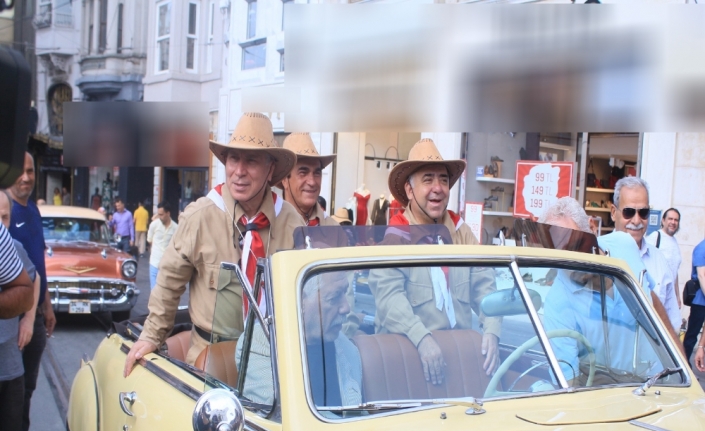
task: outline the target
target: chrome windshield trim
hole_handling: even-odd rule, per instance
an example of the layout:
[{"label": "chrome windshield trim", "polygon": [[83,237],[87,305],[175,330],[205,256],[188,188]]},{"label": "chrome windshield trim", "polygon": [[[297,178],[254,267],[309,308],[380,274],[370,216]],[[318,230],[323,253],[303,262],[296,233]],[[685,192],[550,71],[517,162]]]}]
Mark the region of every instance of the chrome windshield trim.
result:
[{"label": "chrome windshield trim", "polygon": [[269,312],[265,319],[269,330],[270,354],[273,378],[273,404],[272,409],[267,416],[268,419],[278,418],[281,423],[281,394],[279,382],[278,363],[277,337],[276,326],[276,319],[274,311],[274,299],[272,281],[271,259],[266,259],[264,266],[264,282],[265,295],[267,302],[267,309]]},{"label": "chrome windshield trim", "polygon": [[630,420],[628,423],[637,427],[643,428],[652,431],[671,431],[669,430],[661,427],[636,420]]},{"label": "chrome windshield trim", "polygon": [[562,389],[568,389],[568,384],[562,371],[552,347],[542,323],[539,318],[539,314],[529,296],[529,292],[519,270],[519,266],[514,260],[509,265],[514,276],[514,280],[517,284],[521,293],[521,297],[524,301],[524,305],[528,311],[535,331],[538,336],[544,351],[548,357],[548,361],[553,369],[553,373],[558,379]]}]

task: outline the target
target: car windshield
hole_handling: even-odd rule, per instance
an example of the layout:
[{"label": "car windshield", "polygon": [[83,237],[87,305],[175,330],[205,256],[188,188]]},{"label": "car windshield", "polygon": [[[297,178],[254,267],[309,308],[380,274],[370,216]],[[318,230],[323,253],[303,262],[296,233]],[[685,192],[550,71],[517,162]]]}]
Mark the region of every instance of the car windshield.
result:
[{"label": "car windshield", "polygon": [[110,244],[110,236],[107,226],[104,221],[89,219],[66,217],[42,217],[44,237],[46,241],[87,241],[105,244]]},{"label": "car windshield", "polygon": [[[410,408],[446,401],[470,403],[469,396],[486,400],[625,385],[638,385],[667,368],[676,368],[676,362],[646,304],[648,300],[637,283],[620,268],[581,260],[581,256],[598,252],[595,235],[531,222],[520,222],[506,237],[515,241],[517,253],[512,257],[492,257],[489,246],[475,247],[462,254],[437,254],[454,238],[444,225],[324,228],[300,228],[295,233],[295,248],[308,249],[404,245],[388,258],[338,258],[307,268],[296,282],[296,310],[298,314],[306,398],[322,417],[336,419],[358,414],[375,414],[394,408]],[[230,360],[213,375],[219,383],[235,389],[245,406],[268,415],[280,397],[272,343],[279,344],[279,361],[286,353],[280,347],[292,340],[269,340],[273,326],[268,315],[278,285],[261,259],[261,282],[249,293],[240,287],[245,277],[239,265],[222,263],[210,276],[217,293],[211,340]],[[559,257],[537,257],[535,251],[521,255],[526,246],[569,250]],[[687,377],[681,372],[662,377],[656,384],[682,385]],[[243,310],[242,297],[261,298],[260,307]]]},{"label": "car windshield", "polygon": [[[322,412],[343,412],[363,403],[417,402],[441,399],[509,397],[549,392],[564,389],[644,383],[649,377],[675,364],[652,320],[646,313],[636,285],[616,272],[592,270],[580,266],[540,264],[450,264],[446,266],[417,265],[402,266],[345,268],[312,272],[302,283],[300,296],[307,383],[311,403]],[[682,375],[673,375],[658,381],[662,384],[683,384]],[[381,411],[378,407],[368,405],[366,409]]]}]

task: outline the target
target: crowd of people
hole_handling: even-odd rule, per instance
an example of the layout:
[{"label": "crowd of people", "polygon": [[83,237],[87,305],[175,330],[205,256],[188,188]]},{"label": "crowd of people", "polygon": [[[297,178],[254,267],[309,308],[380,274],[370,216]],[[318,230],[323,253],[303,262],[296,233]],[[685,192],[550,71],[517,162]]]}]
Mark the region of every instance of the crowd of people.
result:
[{"label": "crowd of people", "polygon": [[[270,256],[277,250],[294,248],[293,230],[305,226],[337,226],[351,223],[348,211],[339,207],[331,217],[321,205],[322,170],[336,159],[336,155],[320,155],[308,133],[292,133],[278,146],[268,116],[256,113],[243,114],[227,144],[210,141],[210,150],[225,167],[225,183],[216,186],[206,196],[190,203],[174,222],[169,202],[161,202],[152,220],[141,203],[133,216],[119,197],[113,201],[115,212],[108,217],[108,224],[119,237],[118,248],[142,256],[150,244],[150,282],[149,313],[138,341],[129,350],[123,372],[128,377],[137,361],[163,344],[172,330],[179,300],[189,286],[189,313],[193,324],[186,362],[191,364],[216,335],[219,340],[238,339],[250,307],[267,308],[263,292],[251,303],[245,298],[227,314],[237,333],[215,335],[213,325],[221,262],[238,262],[249,283],[254,285],[257,259]],[[34,188],[34,161],[27,153],[23,173],[6,194],[0,193],[0,290],[0,416],[6,429],[29,429],[29,410],[42,352],[56,322],[47,293],[41,216],[30,196]],[[445,358],[432,334],[433,330],[472,327],[473,312],[478,316],[482,333],[483,371],[491,375],[499,364],[500,319],[480,315],[477,307],[482,298],[496,290],[493,271],[479,267],[466,274],[462,268],[438,268],[438,273],[408,268],[402,271],[381,269],[369,272],[369,287],[376,299],[375,330],[405,335],[416,348],[427,380],[434,385],[443,383]],[[681,220],[679,210],[672,208],[664,212],[660,231],[645,236],[650,207],[648,183],[638,177],[626,177],[616,182],[611,214],[616,232],[599,237],[600,249],[609,250],[611,256],[626,260],[636,275],[647,270],[641,287],[671,336],[689,358],[696,348],[695,366],[705,372],[705,340],[697,341],[705,318],[705,240],[693,252],[692,278],[702,286],[693,301],[684,344],[679,339],[683,301],[678,290],[678,270],[682,260],[676,237]],[[461,216],[447,209],[450,191],[467,166],[464,160],[444,160],[432,139],[422,139],[410,149],[408,160],[398,163],[390,172],[388,183],[391,193],[406,209],[390,218],[389,225],[403,226],[441,224],[447,228],[453,244],[473,245],[479,242]],[[318,328],[307,332],[307,337],[317,334],[351,364],[356,363],[353,347],[342,334],[341,320],[351,316],[351,305],[345,293],[346,280],[333,277],[306,284],[303,301],[304,314],[317,312],[326,318],[308,322]],[[568,273],[559,274],[544,307],[546,327],[584,328],[568,310],[581,306],[589,280],[577,280]],[[596,234],[596,227],[578,202],[566,196],[547,209],[540,222]],[[255,328],[247,373],[265,377],[271,364],[263,332]],[[351,371],[335,384],[334,399],[351,404],[359,402],[359,375]],[[271,385],[261,379],[248,389],[250,398],[265,402],[272,398]],[[554,344],[558,357],[568,364],[574,362],[573,346]],[[421,306],[410,303],[412,289],[426,289],[424,295],[437,299]],[[460,290],[469,292],[467,302],[459,303],[454,299]],[[64,203],[63,195],[56,189],[54,203]],[[273,186],[283,190],[282,197],[273,191]],[[321,295],[331,299],[320,303]]]}]

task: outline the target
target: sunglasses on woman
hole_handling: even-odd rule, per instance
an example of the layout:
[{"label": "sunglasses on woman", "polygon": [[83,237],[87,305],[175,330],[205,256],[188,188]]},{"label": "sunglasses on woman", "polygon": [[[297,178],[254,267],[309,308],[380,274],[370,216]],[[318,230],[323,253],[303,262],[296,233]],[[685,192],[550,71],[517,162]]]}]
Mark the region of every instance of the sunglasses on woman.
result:
[{"label": "sunglasses on woman", "polygon": [[625,219],[631,219],[638,213],[639,217],[643,220],[647,220],[650,213],[650,208],[647,207],[638,209],[629,207],[626,207],[621,210],[622,214]]}]

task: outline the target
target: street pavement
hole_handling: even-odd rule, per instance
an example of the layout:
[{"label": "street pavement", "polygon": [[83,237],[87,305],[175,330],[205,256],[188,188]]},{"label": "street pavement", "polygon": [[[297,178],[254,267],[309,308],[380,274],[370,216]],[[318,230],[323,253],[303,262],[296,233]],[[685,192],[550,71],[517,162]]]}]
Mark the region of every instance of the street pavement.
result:
[{"label": "street pavement", "polygon": [[[95,351],[108,332],[111,322],[109,313],[94,315],[57,315],[57,326],[53,335],[49,340],[43,356],[36,389],[33,396],[30,414],[30,431],[65,431],[65,415],[71,386],[74,378],[79,369],[82,357],[92,358]],[[149,282],[149,257],[147,253],[144,257],[139,259],[136,285],[141,292],[130,316],[140,316],[148,313],[148,304],[150,291]],[[188,291],[181,299],[181,305],[188,305]]]},{"label": "street pavement", "polygon": [[[32,399],[30,431],[64,431],[71,384],[80,366],[81,357],[92,358],[97,347],[105,337],[110,327],[110,317],[107,313],[99,315],[59,315],[56,329],[53,336],[49,339],[42,360],[37,386]],[[140,316],[148,313],[149,289],[149,260],[148,255],[139,260],[137,276],[137,285],[141,292],[131,314],[133,316]],[[700,373],[696,369],[695,373],[701,385],[705,390],[705,373]],[[188,305],[188,291],[181,299],[181,305]]]}]

